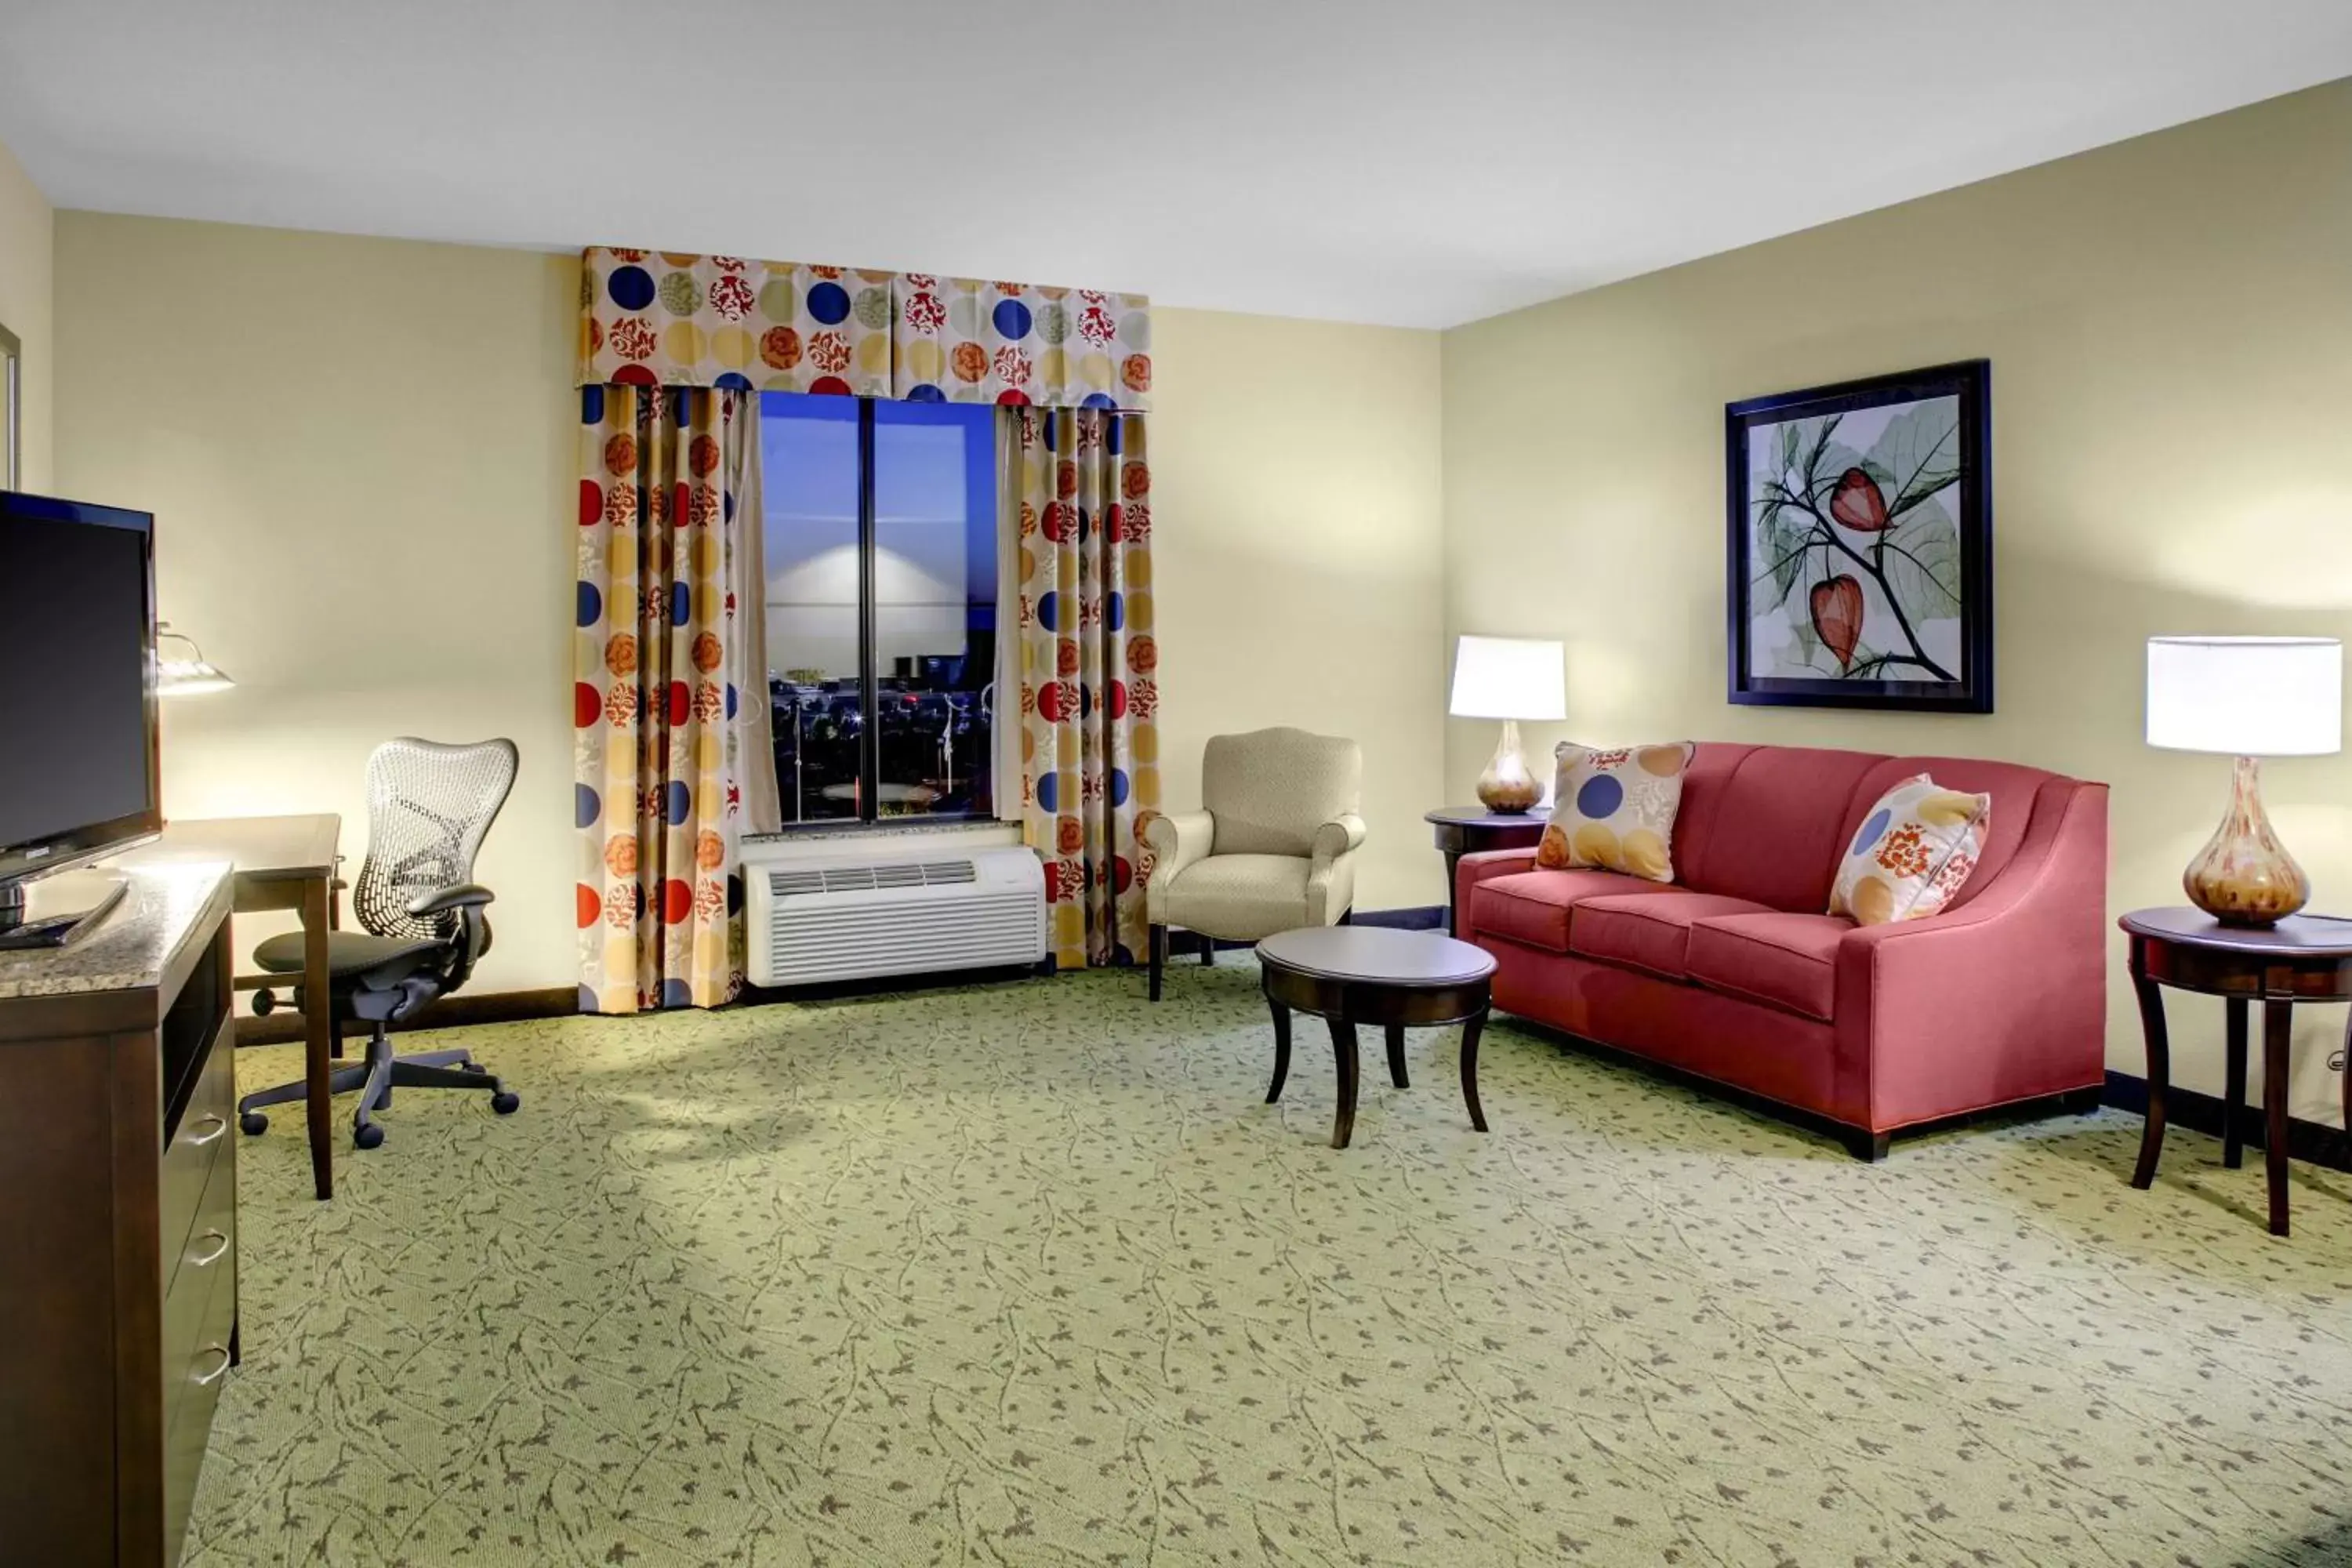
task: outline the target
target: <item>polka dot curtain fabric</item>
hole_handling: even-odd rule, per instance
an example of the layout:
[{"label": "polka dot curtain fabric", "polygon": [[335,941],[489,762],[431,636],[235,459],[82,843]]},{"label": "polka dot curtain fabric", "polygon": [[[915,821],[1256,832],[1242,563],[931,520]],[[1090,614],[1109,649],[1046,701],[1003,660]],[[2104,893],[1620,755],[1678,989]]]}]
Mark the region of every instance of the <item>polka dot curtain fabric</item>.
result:
[{"label": "polka dot curtain fabric", "polygon": [[1140,416],[1024,408],[1006,415],[1007,500],[1017,508],[1019,536],[1023,819],[1025,840],[1045,858],[1052,950],[1062,968],[1129,962],[1145,951],[1144,870],[1139,826],[1159,804],[1156,643],[1150,590],[1150,478]]},{"label": "polka dot curtain fabric", "polygon": [[1150,308],[1145,296],[907,273],[896,279],[895,389],[899,399],[1138,410],[1148,408],[1151,380]]},{"label": "polka dot curtain fabric", "polygon": [[581,384],[689,385],[887,397],[892,395],[892,274],[844,268],[612,247],[592,247],[583,254]]},{"label": "polka dot curtain fabric", "polygon": [[1940,788],[1924,773],[1902,782],[1881,797],[1865,816],[1842,859],[1833,883],[1828,913],[1850,916],[1864,927],[1931,916],[1941,912],[1962,888],[1978,863],[1990,826],[1992,796]]},{"label": "polka dot curtain fabric", "polygon": [[575,806],[582,857],[577,895],[583,1012],[613,1013],[724,1003],[740,987],[744,966],[739,856],[742,702],[747,643],[738,628],[739,526],[756,525],[758,424],[751,394],[706,388],[661,389],[626,385],[583,387],[575,652]]},{"label": "polka dot curtain fabric", "polygon": [[1685,776],[1696,750],[1689,742],[1602,750],[1566,742],[1556,748],[1555,808],[1538,847],[1538,865],[1549,868],[1600,868],[1664,883],[1675,880],[1670,847]]}]

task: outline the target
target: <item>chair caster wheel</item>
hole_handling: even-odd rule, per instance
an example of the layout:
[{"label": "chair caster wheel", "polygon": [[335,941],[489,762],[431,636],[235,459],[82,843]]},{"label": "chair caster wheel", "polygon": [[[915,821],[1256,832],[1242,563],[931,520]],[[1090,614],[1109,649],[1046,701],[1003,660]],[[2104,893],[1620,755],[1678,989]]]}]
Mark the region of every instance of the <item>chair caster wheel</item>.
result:
[{"label": "chair caster wheel", "polygon": [[369,1123],[353,1129],[353,1141],[355,1147],[363,1151],[375,1149],[381,1145],[384,1139],[383,1129],[373,1123]]},{"label": "chair caster wheel", "polygon": [[240,1131],[247,1136],[259,1136],[267,1131],[268,1124],[268,1118],[259,1111],[243,1112],[239,1117]]},{"label": "chair caster wheel", "polygon": [[493,1095],[490,1104],[495,1113],[501,1116],[510,1115],[518,1110],[520,1102],[519,1095],[511,1091],[501,1091]]}]

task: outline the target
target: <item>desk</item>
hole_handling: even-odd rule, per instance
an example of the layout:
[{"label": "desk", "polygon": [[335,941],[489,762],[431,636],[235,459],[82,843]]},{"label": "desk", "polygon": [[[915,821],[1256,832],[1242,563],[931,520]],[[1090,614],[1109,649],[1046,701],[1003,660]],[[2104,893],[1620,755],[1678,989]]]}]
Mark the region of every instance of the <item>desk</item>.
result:
[{"label": "desk", "polygon": [[[317,1199],[331,1199],[333,1118],[330,1082],[335,1031],[331,1013],[327,938],[337,923],[334,881],[338,866],[339,816],[315,815],[174,821],[157,840],[121,858],[121,865],[225,859],[234,865],[233,911],[237,914],[276,910],[298,911],[305,935],[305,968],[299,981],[307,1001],[305,1043],[306,1115]],[[238,977],[237,989],[286,984],[291,976]]]}]

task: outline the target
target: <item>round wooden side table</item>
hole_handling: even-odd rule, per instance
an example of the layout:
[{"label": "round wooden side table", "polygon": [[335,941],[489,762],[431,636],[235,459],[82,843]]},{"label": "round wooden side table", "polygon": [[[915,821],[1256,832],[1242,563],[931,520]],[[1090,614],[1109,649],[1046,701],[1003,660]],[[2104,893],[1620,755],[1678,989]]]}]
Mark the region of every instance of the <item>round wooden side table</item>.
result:
[{"label": "round wooden side table", "polygon": [[1448,894],[1448,931],[1459,934],[1458,910],[1454,908],[1456,869],[1463,854],[1538,846],[1549,817],[1546,813],[1494,813],[1484,807],[1445,807],[1425,813],[1425,820],[1433,826],[1435,846],[1444,857]]},{"label": "round wooden side table", "polygon": [[1289,1070],[1291,1012],[1295,1009],[1326,1017],[1335,1050],[1339,1098],[1330,1145],[1340,1150],[1349,1146],[1358,1096],[1359,1063],[1355,1026],[1360,1023],[1383,1026],[1392,1082],[1399,1089],[1409,1087],[1403,1047],[1404,1028],[1461,1023],[1460,1079],[1474,1129],[1483,1132],[1487,1128],[1477,1095],[1475,1073],[1478,1040],[1490,1005],[1490,983],[1496,963],[1486,951],[1435,932],[1361,926],[1299,928],[1270,936],[1256,946],[1276,1035],[1276,1063],[1265,1103],[1276,1103]]},{"label": "round wooden side table", "polygon": [[[2165,1131],[2170,1055],[2161,990],[2163,986],[2222,996],[2226,1005],[2225,1089],[2221,1108],[2225,1165],[2235,1169],[2242,1163],[2239,1125],[2247,1074],[2249,1004],[2260,1000],[2263,1014],[2263,1137],[2271,1234],[2288,1236],[2288,1100],[2292,1016],[2296,1002],[2352,1002],[2352,921],[2294,915],[2269,928],[2230,927],[2192,908],[2137,910],[2118,921],[2130,939],[2129,967],[2142,1019],[2147,1056],[2147,1110],[2144,1136],[2131,1185],[2146,1190],[2155,1178]],[[2352,1126],[2352,1063],[2347,1063],[2345,1091],[2347,1122]]]}]

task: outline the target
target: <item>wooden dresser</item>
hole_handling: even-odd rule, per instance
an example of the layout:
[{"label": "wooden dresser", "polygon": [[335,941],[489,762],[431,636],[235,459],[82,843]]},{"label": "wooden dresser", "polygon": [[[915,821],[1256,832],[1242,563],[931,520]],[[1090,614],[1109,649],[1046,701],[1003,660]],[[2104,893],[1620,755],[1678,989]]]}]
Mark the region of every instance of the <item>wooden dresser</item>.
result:
[{"label": "wooden dresser", "polygon": [[184,865],[131,871],[128,895],[94,931],[62,952],[0,953],[0,1342],[7,1362],[0,1388],[0,1557],[11,1563],[167,1566],[176,1563],[215,1403],[238,1355],[229,868]]}]

